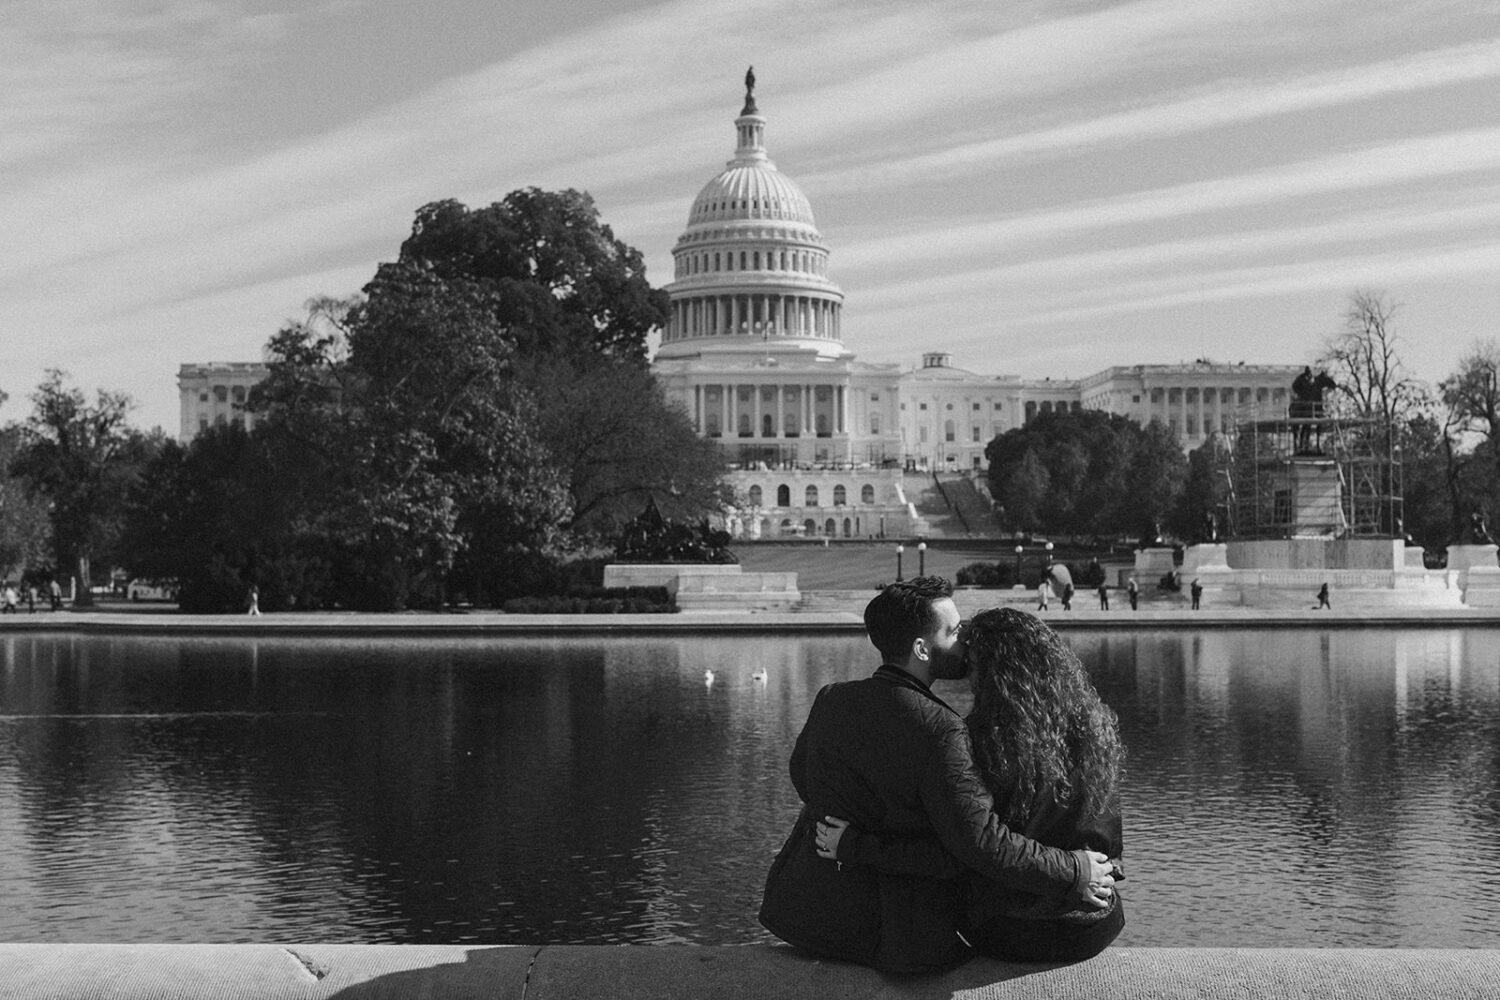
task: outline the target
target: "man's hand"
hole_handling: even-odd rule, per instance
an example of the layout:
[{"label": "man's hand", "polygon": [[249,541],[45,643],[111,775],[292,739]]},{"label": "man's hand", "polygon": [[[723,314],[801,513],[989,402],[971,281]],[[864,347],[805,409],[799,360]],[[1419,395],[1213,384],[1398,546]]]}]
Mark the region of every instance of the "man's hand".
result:
[{"label": "man's hand", "polygon": [[837,851],[838,845],[844,831],[849,826],[849,822],[830,816],[826,816],[817,823],[816,844],[818,856],[826,859],[837,860]]},{"label": "man's hand", "polygon": [[1089,861],[1089,870],[1086,885],[1077,898],[1086,907],[1096,909],[1104,909],[1108,907],[1113,893],[1114,880],[1110,859],[1104,854],[1093,851],[1085,851]]}]

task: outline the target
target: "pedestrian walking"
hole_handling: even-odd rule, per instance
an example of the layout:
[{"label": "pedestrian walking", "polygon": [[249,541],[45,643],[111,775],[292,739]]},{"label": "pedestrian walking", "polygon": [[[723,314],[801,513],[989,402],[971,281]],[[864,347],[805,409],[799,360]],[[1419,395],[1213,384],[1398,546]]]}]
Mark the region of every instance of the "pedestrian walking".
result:
[{"label": "pedestrian walking", "polygon": [[1099,602],[1099,609],[1105,611],[1109,610],[1109,600],[1107,583],[1101,581],[1098,586],[1097,590]]},{"label": "pedestrian walking", "polygon": [[34,584],[28,584],[25,589],[25,597],[28,608],[28,613],[34,614],[37,596],[37,591]]},{"label": "pedestrian walking", "polygon": [[1199,610],[1203,591],[1203,587],[1196,577],[1192,582],[1190,587],[1191,601],[1191,606],[1193,610]]},{"label": "pedestrian walking", "polygon": [[61,589],[57,580],[54,578],[49,581],[49,588],[48,592],[51,608],[51,610],[56,611],[60,610],[62,602]]},{"label": "pedestrian walking", "polygon": [[1325,580],[1316,594],[1318,602],[1314,609],[1331,609],[1329,586]]},{"label": "pedestrian walking", "polygon": [[258,587],[252,583],[249,588],[247,595],[247,614],[251,616],[259,616],[261,613],[258,604]]},{"label": "pedestrian walking", "polygon": [[13,584],[7,581],[4,586],[3,591],[0,591],[0,613],[16,613],[19,596]]},{"label": "pedestrian walking", "polygon": [[1071,604],[1074,593],[1074,588],[1070,581],[1064,584],[1061,597],[1062,603],[1062,607],[1064,611],[1071,611]]},{"label": "pedestrian walking", "polygon": [[1132,575],[1128,578],[1127,591],[1131,610],[1134,611],[1138,609],[1139,586],[1135,577]]},{"label": "pedestrian walking", "polygon": [[1037,611],[1048,611],[1048,605],[1049,587],[1048,580],[1044,577],[1037,587],[1038,599]]}]

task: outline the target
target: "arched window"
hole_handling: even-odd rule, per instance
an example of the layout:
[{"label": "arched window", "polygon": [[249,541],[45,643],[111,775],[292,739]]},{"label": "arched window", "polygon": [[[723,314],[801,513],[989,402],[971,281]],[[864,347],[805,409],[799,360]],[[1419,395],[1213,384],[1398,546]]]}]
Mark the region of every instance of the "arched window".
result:
[{"label": "arched window", "polygon": [[762,414],[762,436],[767,438],[774,437],[774,419],[772,414],[768,413]]},{"label": "arched window", "polygon": [[848,517],[843,520],[843,536],[846,538],[851,537],[852,525],[851,521]]},{"label": "arched window", "polygon": [[805,533],[810,536],[816,535],[816,523],[811,519],[806,519],[803,524]]},{"label": "arched window", "polygon": [[832,537],[837,536],[837,526],[835,520],[832,518],[828,518],[825,523],[824,530],[826,535]]},{"label": "arched window", "polygon": [[761,506],[763,497],[761,485],[753,485],[749,488],[748,495],[749,503],[753,506]]},{"label": "arched window", "polygon": [[834,487],[833,496],[833,502],[835,506],[844,506],[846,503],[846,488],[841,484]]},{"label": "arched window", "polygon": [[783,484],[777,487],[777,505],[781,507],[788,507],[791,505],[790,498],[790,486]]},{"label": "arched window", "polygon": [[805,505],[810,507],[817,506],[819,502],[818,493],[818,488],[814,485],[810,485],[806,487],[805,496]]},{"label": "arched window", "polygon": [[875,491],[873,485],[869,484],[864,484],[861,489],[861,502],[864,504],[874,504],[875,500]]},{"label": "arched window", "polygon": [[740,413],[738,416],[738,433],[740,437],[748,438],[752,436],[752,430],[751,415],[748,413]]}]

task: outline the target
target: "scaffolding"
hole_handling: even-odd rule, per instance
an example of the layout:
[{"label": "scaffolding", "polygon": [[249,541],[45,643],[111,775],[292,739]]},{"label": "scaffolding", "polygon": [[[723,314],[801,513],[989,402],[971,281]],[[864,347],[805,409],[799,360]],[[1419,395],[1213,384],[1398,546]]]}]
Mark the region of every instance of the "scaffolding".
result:
[{"label": "scaffolding", "polygon": [[1298,537],[1401,537],[1403,529],[1403,489],[1399,447],[1390,424],[1383,420],[1345,417],[1330,409],[1328,413],[1268,419],[1258,416],[1236,421],[1236,432],[1218,456],[1228,487],[1226,525],[1228,537],[1247,539],[1274,539]]}]

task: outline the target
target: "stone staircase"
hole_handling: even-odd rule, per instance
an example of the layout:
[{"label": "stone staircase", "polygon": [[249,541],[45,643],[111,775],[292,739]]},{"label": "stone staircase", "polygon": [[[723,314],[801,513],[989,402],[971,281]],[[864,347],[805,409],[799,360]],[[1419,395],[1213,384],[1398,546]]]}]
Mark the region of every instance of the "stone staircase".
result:
[{"label": "stone staircase", "polygon": [[929,529],[926,536],[943,538],[996,537],[1000,534],[990,500],[982,494],[968,477],[956,474],[908,473],[903,478],[903,491]]}]

